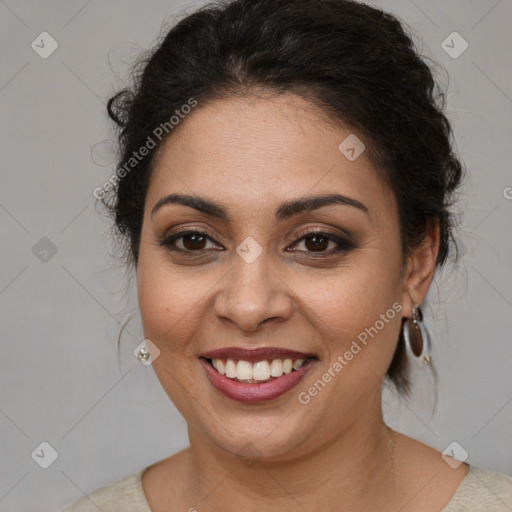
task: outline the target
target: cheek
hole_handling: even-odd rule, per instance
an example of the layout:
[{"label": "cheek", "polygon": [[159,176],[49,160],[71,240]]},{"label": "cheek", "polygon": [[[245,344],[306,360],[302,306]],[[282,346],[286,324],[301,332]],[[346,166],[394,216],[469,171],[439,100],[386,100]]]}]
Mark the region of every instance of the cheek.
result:
[{"label": "cheek", "polygon": [[385,312],[393,303],[401,297],[400,262],[396,257],[378,248],[365,248],[337,268],[320,274],[305,273],[298,273],[290,277],[290,286],[304,301],[307,305],[314,309],[316,314],[328,324],[354,326],[359,326],[373,320],[375,316]]},{"label": "cheek", "polygon": [[137,275],[137,286],[138,302],[144,329],[144,335],[156,343],[161,350],[166,346],[161,346],[166,333],[170,332],[174,325],[185,312],[186,303],[180,281],[171,277],[168,267],[162,264],[162,260],[156,252],[143,246],[140,251]]},{"label": "cheek", "polygon": [[148,248],[142,247],[139,259],[139,265],[137,275],[137,286],[138,300],[145,337],[157,344],[161,351],[162,360],[169,360],[169,364],[177,364],[180,360],[180,355],[192,358],[195,348],[195,334],[205,316],[208,305],[207,293],[219,278],[215,272],[197,267],[192,271],[171,266],[164,253]]},{"label": "cheek", "polygon": [[333,361],[346,354],[349,361],[357,360],[359,364],[350,364],[350,373],[372,369],[378,375],[383,375],[392,358],[398,337],[401,319],[401,299],[400,258],[383,250],[366,248],[347,265],[343,265],[321,278],[315,277],[296,276],[290,286],[304,302],[304,315],[308,315],[328,352],[328,360]]},{"label": "cheek", "polygon": [[199,366],[195,367],[195,358],[192,353],[193,347],[190,343],[197,325],[197,308],[199,299],[186,290],[196,288],[190,281],[182,278],[178,272],[171,272],[168,262],[153,250],[141,248],[137,273],[138,301],[143,325],[144,337],[156,344],[160,351],[159,357],[153,362],[153,369],[164,390],[177,408],[185,417],[190,418],[194,408],[187,390],[193,389],[196,376],[191,369],[200,370]]}]

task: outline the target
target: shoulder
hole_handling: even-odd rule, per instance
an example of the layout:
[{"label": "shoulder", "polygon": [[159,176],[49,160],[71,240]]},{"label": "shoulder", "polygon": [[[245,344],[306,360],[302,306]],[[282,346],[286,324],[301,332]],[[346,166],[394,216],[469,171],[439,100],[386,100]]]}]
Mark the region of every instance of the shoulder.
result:
[{"label": "shoulder", "polygon": [[501,473],[471,465],[469,465],[469,471],[467,475],[460,484],[452,498],[442,512],[467,512],[484,510],[487,512],[506,512],[512,510],[512,477]]},{"label": "shoulder", "polygon": [[151,512],[142,487],[142,475],[147,468],[144,468],[131,475],[99,488],[68,505],[60,512],[98,512],[99,509],[103,512],[119,512],[129,510],[132,512]]}]

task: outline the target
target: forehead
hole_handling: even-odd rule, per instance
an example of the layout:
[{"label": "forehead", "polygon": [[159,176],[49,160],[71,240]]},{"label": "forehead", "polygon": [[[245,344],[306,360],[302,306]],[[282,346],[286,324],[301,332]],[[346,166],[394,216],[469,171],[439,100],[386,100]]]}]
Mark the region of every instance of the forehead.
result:
[{"label": "forehead", "polygon": [[356,135],[347,127],[329,122],[311,103],[293,94],[284,94],[268,98],[254,97],[218,100],[196,108],[182,120],[179,129],[166,140],[158,152],[147,196],[147,205],[151,208],[163,195],[178,192],[220,200],[228,206],[256,211],[267,205],[271,206],[290,198],[336,192],[358,200],[369,207],[370,215],[386,211],[391,214],[390,202],[391,191],[372,164],[365,149],[355,160],[349,160],[339,147],[344,140],[352,141]]}]

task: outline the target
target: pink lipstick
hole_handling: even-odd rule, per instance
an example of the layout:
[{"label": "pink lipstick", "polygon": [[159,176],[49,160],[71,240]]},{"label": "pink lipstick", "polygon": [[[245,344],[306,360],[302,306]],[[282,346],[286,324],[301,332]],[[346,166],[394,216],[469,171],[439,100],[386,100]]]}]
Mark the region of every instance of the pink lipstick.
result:
[{"label": "pink lipstick", "polygon": [[[276,347],[262,347],[250,349],[235,347],[226,347],[226,348],[210,351],[201,355],[199,359],[205,370],[208,380],[219,392],[232,399],[246,403],[255,403],[273,400],[285,394],[295,387],[315,363],[318,358],[315,354],[289,350]],[[254,380],[251,374],[252,362],[255,367],[263,368],[263,376],[254,374]],[[241,366],[244,368],[244,376],[239,380]],[[237,364],[238,374],[234,369]],[[272,377],[268,372],[272,369]],[[228,364],[231,369],[228,374]]]}]

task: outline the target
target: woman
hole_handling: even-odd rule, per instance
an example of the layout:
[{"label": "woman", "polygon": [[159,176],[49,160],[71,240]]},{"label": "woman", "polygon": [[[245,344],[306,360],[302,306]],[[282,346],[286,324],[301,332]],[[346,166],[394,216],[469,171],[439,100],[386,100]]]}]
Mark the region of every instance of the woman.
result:
[{"label": "woman", "polygon": [[190,447],[124,479],[101,488],[66,508],[64,512],[123,510],[146,512],[210,510],[405,511],[512,510],[512,478],[460,462],[389,428],[382,419],[381,390],[386,377],[404,394],[409,390],[407,371],[411,358],[430,363],[421,309],[436,269],[446,262],[451,246],[453,220],[449,209],[462,178],[462,165],[451,149],[451,127],[443,112],[443,95],[398,19],[378,9],[349,0],[240,0],[208,5],[179,22],[134,73],[134,88],[119,93],[109,101],[109,114],[118,125],[121,156],[112,184],[95,192],[111,210],[137,278],[139,304],[146,339],[137,356],[152,366],[167,394],[187,421]]}]

